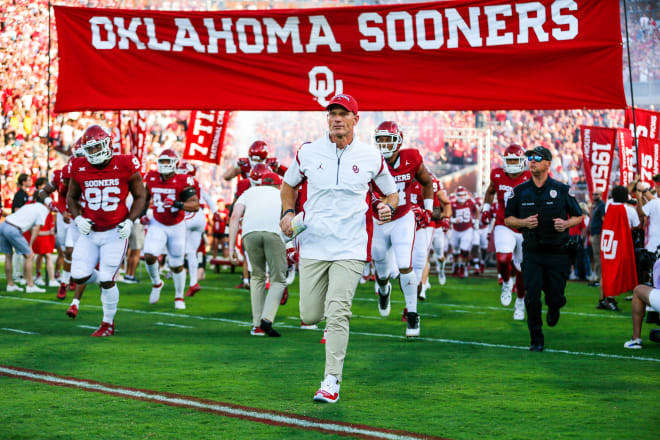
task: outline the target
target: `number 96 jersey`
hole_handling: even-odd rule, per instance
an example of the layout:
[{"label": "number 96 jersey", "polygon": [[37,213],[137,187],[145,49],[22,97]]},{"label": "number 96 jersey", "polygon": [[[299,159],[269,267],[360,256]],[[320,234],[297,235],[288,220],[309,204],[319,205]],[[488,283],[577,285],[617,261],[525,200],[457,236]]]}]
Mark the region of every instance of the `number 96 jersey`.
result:
[{"label": "number 96 jersey", "polygon": [[92,166],[85,157],[74,158],[68,165],[70,178],[76,181],[80,186],[82,193],[81,197],[85,202],[82,208],[82,215],[94,222],[93,231],[106,231],[114,228],[121,222],[127,218],[129,213],[126,201],[129,190],[129,178],[140,169],[140,163],[134,155],[114,155],[105,167],[99,168]]}]

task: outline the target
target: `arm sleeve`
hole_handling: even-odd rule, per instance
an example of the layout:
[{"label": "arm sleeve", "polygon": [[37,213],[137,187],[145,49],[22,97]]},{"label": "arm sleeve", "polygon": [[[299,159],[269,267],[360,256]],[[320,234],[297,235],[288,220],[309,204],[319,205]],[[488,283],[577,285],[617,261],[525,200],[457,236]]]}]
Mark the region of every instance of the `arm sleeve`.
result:
[{"label": "arm sleeve", "polygon": [[513,216],[514,217],[519,218],[519,211],[518,206],[520,197],[518,187],[513,189],[513,196],[505,202],[505,213],[504,218]]},{"label": "arm sleeve", "polygon": [[290,187],[295,187],[300,184],[303,180],[305,176],[301,168],[300,158],[302,147],[298,151],[294,160],[291,165],[286,172],[283,177],[283,181],[287,183]]},{"label": "arm sleeve", "polygon": [[385,195],[389,195],[398,191],[394,180],[381,155],[381,163],[379,173],[375,176],[373,180],[381,192]]}]

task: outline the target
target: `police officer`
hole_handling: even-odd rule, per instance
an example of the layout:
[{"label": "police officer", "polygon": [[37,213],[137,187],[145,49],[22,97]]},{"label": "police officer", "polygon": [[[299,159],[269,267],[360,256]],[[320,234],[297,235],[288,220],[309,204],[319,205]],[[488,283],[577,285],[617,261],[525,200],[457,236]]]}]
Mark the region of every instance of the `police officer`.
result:
[{"label": "police officer", "polygon": [[526,289],[525,303],[531,340],[530,351],[543,351],[544,339],[542,328],[542,314],[541,291],[545,291],[545,301],[548,307],[547,323],[551,328],[557,324],[561,308],[566,302],[564,292],[570,269],[571,242],[569,238],[569,229],[582,221],[583,215],[580,206],[568,186],[548,176],[553,154],[546,148],[539,146],[526,152],[532,179],[515,187],[512,196],[507,202],[505,210],[505,224],[510,227],[520,229],[523,235],[523,278]]}]

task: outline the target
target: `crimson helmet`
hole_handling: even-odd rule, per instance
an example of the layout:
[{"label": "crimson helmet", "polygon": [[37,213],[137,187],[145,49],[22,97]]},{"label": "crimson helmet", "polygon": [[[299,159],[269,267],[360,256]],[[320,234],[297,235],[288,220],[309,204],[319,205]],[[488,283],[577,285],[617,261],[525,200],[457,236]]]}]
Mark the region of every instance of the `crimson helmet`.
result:
[{"label": "crimson helmet", "polygon": [[191,163],[186,161],[183,161],[179,164],[178,173],[183,174],[185,174],[192,177],[195,177],[197,168],[196,167],[196,166]]},{"label": "crimson helmet", "polygon": [[456,190],[456,199],[458,203],[464,203],[467,201],[468,197],[468,193],[467,189],[463,186],[458,186]]},{"label": "crimson helmet", "polygon": [[523,172],[525,168],[525,152],[521,146],[516,144],[513,144],[505,149],[503,156],[503,168],[506,173],[517,174]]},{"label": "crimson helmet", "polygon": [[259,163],[264,163],[268,155],[268,151],[267,146],[265,142],[260,140],[254,142],[249,148],[248,153],[248,157],[251,165],[253,166]]},{"label": "crimson helmet", "polygon": [[263,180],[266,175],[271,173],[271,171],[266,164],[259,163],[253,166],[250,172],[249,177],[250,180],[253,185],[262,185]]},{"label": "crimson helmet", "polygon": [[157,161],[157,166],[159,174],[170,174],[176,172],[179,159],[178,155],[171,149],[165,149],[159,154]]},{"label": "crimson helmet", "polygon": [[[393,156],[396,151],[400,148],[403,140],[403,135],[396,122],[390,121],[384,121],[379,124],[374,134],[374,139],[383,157],[387,159]],[[381,137],[385,137],[385,139],[380,139]]]},{"label": "crimson helmet", "polygon": [[111,139],[110,135],[102,128],[98,125],[92,125],[86,129],[80,141],[82,150],[84,155],[90,164],[95,165],[101,164],[112,158]]},{"label": "crimson helmet", "polygon": [[72,152],[74,157],[82,157],[85,155],[83,150],[82,147],[82,137],[79,137],[74,144],[72,148]]},{"label": "crimson helmet", "polygon": [[271,171],[271,172],[267,173],[263,176],[261,184],[264,185],[277,186],[278,188],[281,184],[282,179],[281,178],[278,174]]}]

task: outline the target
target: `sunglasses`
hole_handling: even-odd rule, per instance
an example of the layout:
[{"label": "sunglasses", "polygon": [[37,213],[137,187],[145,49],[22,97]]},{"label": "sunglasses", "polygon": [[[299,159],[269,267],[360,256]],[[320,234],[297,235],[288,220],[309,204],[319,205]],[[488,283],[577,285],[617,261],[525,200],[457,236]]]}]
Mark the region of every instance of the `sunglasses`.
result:
[{"label": "sunglasses", "polygon": [[535,162],[540,162],[544,160],[545,160],[543,156],[539,155],[532,155],[528,157],[530,158],[529,159]]}]

